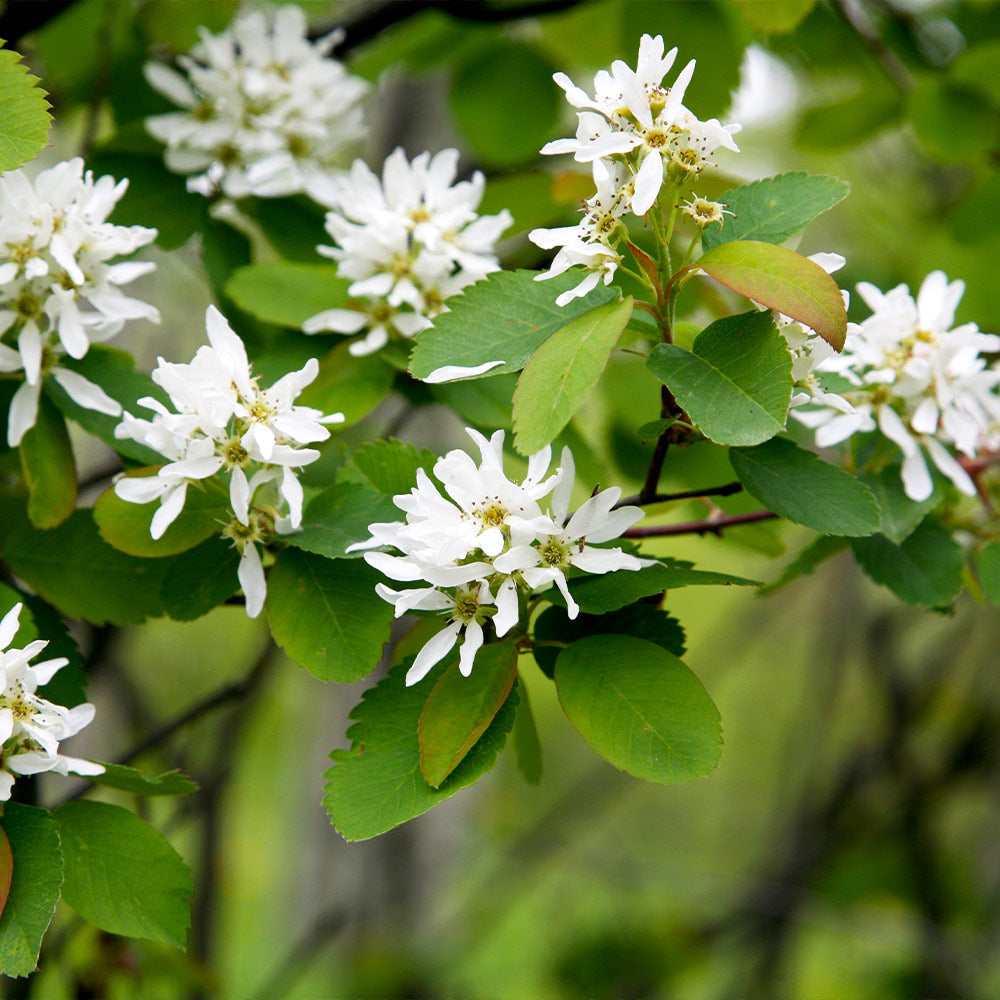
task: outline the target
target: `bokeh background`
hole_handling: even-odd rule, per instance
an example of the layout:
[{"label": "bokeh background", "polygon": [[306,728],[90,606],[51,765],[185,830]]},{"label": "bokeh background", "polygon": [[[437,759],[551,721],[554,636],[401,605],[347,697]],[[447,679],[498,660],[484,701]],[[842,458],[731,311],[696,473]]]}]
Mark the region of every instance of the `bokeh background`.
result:
[{"label": "bokeh background", "polygon": [[[129,998],[436,997],[993,997],[1000,994],[1000,685],[996,683],[998,610],[965,594],[955,608],[933,613],[906,607],[865,579],[853,562],[834,558],[811,575],[763,597],[742,588],[689,588],[666,596],[689,635],[687,659],[723,712],[725,747],[719,770],[690,785],[659,787],[628,778],[592,754],[562,714],[549,681],[529,664],[524,673],[542,738],[545,771],[539,786],[525,784],[508,753],[487,778],[426,815],[372,842],[345,844],[318,803],[330,749],[343,745],[348,713],[365,685],[323,685],[270,647],[264,625],[227,606],[189,625],[160,619],[137,628],[82,631],[100,723],[72,751],[109,760],[136,749],[195,705],[205,710],[134,760],[148,769],[183,766],[203,787],[192,799],[141,804],[195,869],[194,925],[188,953],[100,935],[61,909],[42,949],[42,973],[0,987],[4,996]],[[843,253],[839,284],[917,285],[934,268],[968,284],[958,318],[1000,332],[1000,3],[859,0],[553,0],[440,3],[324,1],[304,4],[317,34],[343,24],[347,37],[335,53],[375,85],[363,155],[374,168],[398,144],[411,154],[455,145],[488,179],[483,211],[512,210],[516,226],[501,248],[507,266],[543,267],[547,260],[525,238],[529,228],[570,223],[590,184],[566,158],[539,158],[544,141],[572,133],[576,119],[550,75],[562,69],[582,85],[617,57],[633,65],[641,33],[659,34],[699,64],[685,103],[700,117],[742,122],[741,155],[727,155],[697,189],[709,198],[743,181],[799,169],[848,178],[852,195],[808,228],[798,249]],[[238,7],[227,0],[9,0],[0,10],[0,33],[25,55],[50,92],[57,123],[47,161],[83,152],[97,169],[114,169],[114,136],[160,106],[141,78],[142,61],[187,50],[200,22],[221,31]],[[640,485],[650,452],[634,430],[659,412],[634,356],[618,355],[575,426],[581,478],[610,476],[629,493]],[[343,449],[388,432],[439,450],[461,443],[461,417],[491,427],[508,425],[511,384],[502,378],[396,397],[340,437]],[[158,304],[165,322],[133,333],[127,345],[148,369],[158,355],[185,361],[202,338],[204,306],[212,300],[196,239],[170,251],[149,250],[160,267],[135,294]],[[699,566],[772,581],[811,536],[801,528],[762,523],[703,538],[661,540],[651,551],[695,560]],[[666,464],[664,488],[700,485],[728,472],[695,446]],[[82,474],[103,489],[109,459],[83,437],[75,442]],[[167,190],[139,171],[128,210],[136,214]],[[705,506],[689,503],[659,513],[681,521],[705,516]],[[47,783],[44,803],[57,802],[66,786]]]}]

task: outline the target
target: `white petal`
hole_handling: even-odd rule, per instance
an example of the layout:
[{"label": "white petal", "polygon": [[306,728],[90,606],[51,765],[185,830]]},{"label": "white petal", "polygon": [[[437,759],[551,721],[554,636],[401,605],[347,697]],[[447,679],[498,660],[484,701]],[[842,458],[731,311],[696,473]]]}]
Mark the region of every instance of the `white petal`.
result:
[{"label": "white petal", "polygon": [[635,186],[631,204],[632,211],[637,215],[642,216],[652,207],[661,188],[663,179],[663,163],[659,154],[655,152],[649,152],[646,156],[635,178]]},{"label": "white petal", "polygon": [[76,372],[60,366],[50,368],[50,373],[56,381],[79,406],[112,416],[120,416],[122,412],[121,404],[109,396],[102,388]]},{"label": "white petal", "polygon": [[483,643],[483,629],[477,621],[473,620],[467,623],[465,631],[465,638],[460,651],[459,669],[463,676],[470,676],[476,654]]},{"label": "white petal", "polygon": [[9,446],[13,448],[19,445],[25,433],[34,426],[37,416],[40,387],[39,383],[32,384],[26,381],[17,389],[12,400],[9,411],[7,436]]},{"label": "white petal", "polygon": [[238,578],[244,593],[246,604],[246,613],[251,618],[257,617],[263,607],[266,596],[266,582],[260,557],[255,545],[251,542],[247,542],[244,547],[238,569]]},{"label": "white petal", "polygon": [[417,655],[407,673],[405,681],[406,686],[411,686],[421,680],[430,670],[437,663],[449,652],[454,645],[461,628],[461,622],[456,620],[450,623],[426,643]]},{"label": "white petal", "polygon": [[436,369],[423,379],[424,383],[438,384],[477,376],[507,363],[502,360],[494,360],[473,367],[453,366],[443,366]]}]

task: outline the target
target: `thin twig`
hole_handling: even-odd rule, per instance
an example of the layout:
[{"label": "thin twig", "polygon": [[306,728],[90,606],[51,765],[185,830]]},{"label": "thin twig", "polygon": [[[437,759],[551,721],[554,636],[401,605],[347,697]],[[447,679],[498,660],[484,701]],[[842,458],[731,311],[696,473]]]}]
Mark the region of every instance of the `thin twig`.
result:
[{"label": "thin twig", "polygon": [[657,493],[650,497],[644,499],[642,494],[635,494],[621,499],[612,509],[632,505],[640,506],[658,503],[700,498],[714,496],[728,496],[741,492],[743,488],[742,484],[738,482],[734,482],[720,486],[695,489],[671,493]]},{"label": "thin twig", "polygon": [[780,516],[769,510],[759,510],[743,513],[714,517],[699,521],[670,525],[664,525],[627,529],[621,537],[639,538],[693,534],[721,533],[722,528],[776,518]]},{"label": "thin twig", "polygon": [[871,53],[895,85],[904,93],[912,90],[914,83],[912,76],[907,68],[889,47],[872,21],[860,0],[836,0],[834,5],[852,30]]}]

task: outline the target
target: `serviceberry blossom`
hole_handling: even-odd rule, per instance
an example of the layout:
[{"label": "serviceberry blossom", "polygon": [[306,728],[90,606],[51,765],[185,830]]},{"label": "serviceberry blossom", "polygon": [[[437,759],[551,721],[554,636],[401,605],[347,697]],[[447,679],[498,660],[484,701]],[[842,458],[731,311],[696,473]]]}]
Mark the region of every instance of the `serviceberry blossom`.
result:
[{"label": "serviceberry blossom", "polygon": [[496,241],[513,220],[508,211],[481,217],[476,212],[483,195],[485,180],[481,173],[456,183],[459,154],[455,149],[421,153],[410,162],[400,147],[385,160],[381,180],[359,159],[346,175],[329,174],[312,185],[309,194],[332,210],[326,215],[326,228],[336,245],[317,247],[320,253],[337,261],[339,276],[351,280],[348,308],[330,308],[308,319],[302,329],[309,334],[325,331],[365,335],[350,345],[350,353],[363,356],[379,350],[395,335],[408,340],[430,325],[434,317],[447,310],[447,299],[500,267],[495,252]]},{"label": "serviceberry blossom", "polygon": [[200,42],[177,60],[183,74],[160,62],[148,62],[143,70],[150,85],[184,110],[147,118],[146,127],[153,136],[165,143],[167,168],[188,176],[187,189],[210,197],[220,192],[231,198],[286,195],[304,190],[313,176],[340,165],[345,150],[364,134],[360,104],[369,86],[328,54],[344,35],[340,29],[312,42],[308,39],[306,16],[298,6],[290,4],[242,11],[226,31],[216,35],[199,27]]},{"label": "serviceberry blossom", "polygon": [[30,775],[51,771],[66,775],[70,772],[86,776],[104,773],[104,766],[93,762],[59,754],[59,742],[78,733],[93,720],[95,707],[88,702],[70,709],[51,702],[37,695],[38,687],[49,682],[58,670],[69,662],[66,657],[61,657],[30,665],[29,661],[49,645],[47,640],[36,640],[21,648],[9,648],[18,630],[22,602],[11,608],[0,621],[0,802],[9,800],[16,775]]},{"label": "serviceberry blossom", "polygon": [[926,277],[915,300],[904,283],[885,293],[868,283],[858,284],[857,291],[873,313],[864,322],[849,327],[844,352],[822,362],[816,370],[840,375],[854,387],[842,394],[854,406],[849,414],[830,406],[796,414],[816,431],[816,442],[821,448],[842,442],[858,431],[879,431],[899,447],[903,454],[901,477],[906,495],[919,502],[933,493],[933,483],[924,454],[961,492],[974,496],[975,484],[955,456],[956,452],[968,457],[1000,448],[1000,372],[988,366],[982,354],[1000,352],[1000,336],[982,333],[973,322],[951,329],[964,286],[962,281],[949,282],[944,272],[936,271]]},{"label": "serviceberry blossom", "polygon": [[570,104],[579,109],[577,136],[550,142],[541,149],[542,154],[572,154],[578,162],[591,163],[598,192],[585,203],[584,217],[579,226],[553,230],[535,229],[528,237],[543,249],[562,247],[550,271],[538,278],[550,278],[576,264],[591,271],[579,287],[560,296],[560,305],[591,290],[601,278],[608,284],[621,257],[614,248],[615,239],[625,232],[618,220],[629,210],[642,217],[652,208],[666,184],[671,210],[677,191],[695,181],[719,147],[739,152],[732,136],[740,130],[738,123],[724,126],[715,119],[701,122],[682,102],[696,65],[692,59],[668,88],[661,83],[678,55],[676,47],[665,54],[662,36],[641,38],[636,70],[616,59],[610,72],[601,69],[595,76],[593,98],[561,72],[554,75],[554,80],[563,89]]},{"label": "serviceberry blossom", "polygon": [[244,344],[214,305],[206,311],[207,346],[201,346],[190,364],[171,364],[160,358],[151,378],[166,391],[176,411],[170,411],[158,400],[147,396],[138,401],[154,415],[148,420],[126,413],[115,431],[116,437],[136,440],[171,460],[152,475],[122,477],[114,484],[115,493],[123,500],[138,503],[161,502],[151,521],[150,535],[158,540],[182,511],[189,486],[219,475],[227,479],[232,518],[222,532],[241,552],[238,576],[245,595],[248,616],[254,617],[260,612],[267,592],[259,549],[273,533],[287,533],[301,528],[303,491],[296,471],[320,457],[318,450],[299,446],[326,440],[331,434],[325,425],[344,421],[342,412],[324,416],[320,410],[293,404],[296,397],[318,375],[318,362],[313,358],[300,370],[283,376],[271,388],[261,389],[248,361]]},{"label": "serviceberry blossom", "polygon": [[[423,582],[425,586],[399,591],[378,583],[376,593],[395,606],[396,617],[413,610],[436,611],[447,619],[447,625],[423,646],[406,675],[407,686],[418,682],[462,639],[458,666],[465,676],[471,672],[475,656],[485,639],[484,625],[490,621],[497,638],[507,634],[525,616],[521,596],[555,584],[565,598],[570,619],[580,612],[567,587],[567,574],[571,568],[593,573],[638,569],[652,563],[614,548],[597,548],[592,545],[614,539],[644,515],[637,507],[614,508],[622,493],[618,488],[605,489],[586,502],[571,518],[567,516],[574,478],[574,464],[569,449],[563,449],[561,467],[546,477],[552,453],[548,446],[529,458],[527,476],[518,484],[504,473],[502,455],[504,431],[497,431],[488,439],[472,428],[466,430],[481,451],[479,464],[463,450],[452,450],[435,463],[432,474],[443,487],[444,494],[423,469],[418,470],[414,489],[393,499],[406,516],[406,520],[371,524],[371,538],[350,547],[347,551],[387,547],[400,553],[366,551],[365,561],[394,581]],[[551,494],[546,511],[538,502]]]},{"label": "serviceberry blossom", "polygon": [[116,416],[121,412],[120,404],[76,371],[58,364],[61,357],[82,358],[93,343],[106,341],[120,331],[125,322],[136,318],[159,322],[159,313],[153,306],[125,295],[119,287],[154,269],[153,262],[111,262],[116,257],[131,254],[154,240],[158,231],[140,226],[118,226],[106,221],[129,184],[106,175],[95,180],[78,157],[41,171],[32,181],[23,168],[9,171],[0,176],[0,372],[23,372],[24,381],[14,394],[8,419],[7,442],[14,448],[35,423],[43,380],[50,375],[79,406]]}]

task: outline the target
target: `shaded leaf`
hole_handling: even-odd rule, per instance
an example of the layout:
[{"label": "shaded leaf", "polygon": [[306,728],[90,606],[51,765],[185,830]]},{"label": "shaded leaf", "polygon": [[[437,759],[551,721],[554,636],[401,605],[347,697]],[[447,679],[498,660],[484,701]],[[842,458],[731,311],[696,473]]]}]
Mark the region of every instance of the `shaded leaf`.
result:
[{"label": "shaded leaf", "polygon": [[900,473],[900,465],[896,463],[881,469],[878,473],[860,472],[857,477],[870,488],[882,512],[881,534],[896,544],[901,544],[940,501],[937,491],[925,500],[917,502],[908,497],[903,488]]},{"label": "shaded leaf", "polygon": [[364,552],[345,553],[348,547],[369,537],[369,524],[397,520],[402,513],[393,503],[390,497],[355,483],[337,483],[316,495],[309,503],[303,515],[302,530],[282,537],[289,545],[330,558],[361,557]]},{"label": "shaded leaf", "polygon": [[351,458],[352,463],[375,489],[390,496],[407,493],[415,486],[417,470],[422,467],[429,476],[437,459],[436,455],[427,449],[417,449],[414,445],[391,439],[369,442],[354,452]]},{"label": "shaded leaf", "polygon": [[194,620],[206,614],[224,602],[236,592],[239,587],[237,574],[240,556],[233,544],[220,536],[214,536],[170,559],[162,581],[161,594],[164,609],[171,618],[182,621]]},{"label": "shaded leaf", "polygon": [[1,825],[0,827],[0,917],[5,906],[9,895],[13,868],[13,861],[10,843]]},{"label": "shaded leaf", "polygon": [[518,769],[526,783],[537,785],[541,779],[543,767],[541,746],[533,712],[529,701],[527,687],[519,677],[518,689],[519,703],[513,726],[512,739]]},{"label": "shaded leaf", "polygon": [[760,589],[760,594],[767,594],[777,590],[802,576],[812,573],[820,564],[846,548],[849,543],[848,539],[829,536],[820,536],[804,548],[785,568],[776,580]]},{"label": "shaded leaf", "polygon": [[37,528],[51,528],[63,522],[74,510],[77,493],[76,468],[65,421],[51,401],[43,395],[40,400],[35,425],[27,431],[21,441],[20,453],[23,476],[29,495],[27,510],[30,519]]},{"label": "shaded leaf", "polygon": [[[299,405],[316,407],[326,414],[341,412],[345,415],[345,424],[333,426],[346,426],[359,420],[373,409],[390,392],[396,373],[394,368],[381,356],[382,352],[357,358],[349,353],[349,342],[344,340],[320,359],[320,369],[316,379],[302,391],[297,401]],[[321,350],[326,341],[318,338],[315,342],[317,351]]]},{"label": "shaded leaf", "polygon": [[272,261],[252,264],[236,269],[226,281],[226,292],[238,307],[266,322],[299,330],[306,320],[324,310],[343,306],[347,299],[347,291],[350,281],[337,277],[337,266],[331,263],[310,263],[286,261]]},{"label": "shaded leaf", "polygon": [[103,774],[93,776],[89,779],[96,784],[141,796],[187,796],[198,790],[198,785],[179,770],[172,770],[154,776],[142,774],[136,769],[123,765],[103,763],[105,770]]}]

